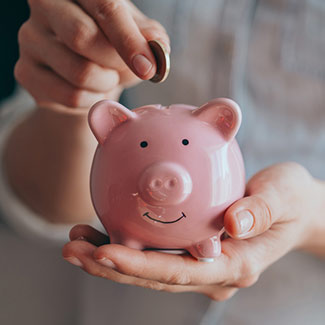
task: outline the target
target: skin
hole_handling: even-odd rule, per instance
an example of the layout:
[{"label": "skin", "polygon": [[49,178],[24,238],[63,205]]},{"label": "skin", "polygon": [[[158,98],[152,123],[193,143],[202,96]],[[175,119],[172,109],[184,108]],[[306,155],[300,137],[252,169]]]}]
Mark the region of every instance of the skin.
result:
[{"label": "skin", "polygon": [[[160,40],[169,51],[169,39],[163,27],[156,21],[150,19],[140,12],[130,1],[86,0],[73,1],[67,0],[29,0],[31,16],[22,26],[18,36],[20,51],[20,57],[15,67],[15,78],[34,98],[38,107],[22,123],[18,125],[8,140],[4,158],[9,181],[17,196],[34,211],[52,223],[89,222],[94,218],[95,214],[91,203],[89,189],[89,172],[93,155],[97,144],[88,127],[87,116],[89,107],[99,100],[106,99],[118,100],[123,89],[153,77],[156,70],[154,58],[146,42],[153,39]],[[151,62],[148,69],[142,67],[139,73],[135,68],[133,59],[141,54]]]},{"label": "skin", "polygon": [[[172,255],[149,251],[141,251],[114,244],[108,244],[109,238],[90,227],[85,225],[74,226],[70,234],[71,241],[63,247],[63,257],[71,263],[80,267],[90,274],[123,283],[172,292],[182,292],[189,291],[201,293],[217,301],[228,299],[240,288],[252,286],[266,268],[290,251],[298,248],[325,254],[325,220],[324,216],[325,202],[325,184],[313,178],[302,166],[291,162],[272,166],[256,174],[248,183],[245,197],[229,207],[225,214],[225,227],[229,237],[222,242],[222,255],[212,263],[205,263],[197,261],[189,255]],[[237,217],[238,213],[244,210],[250,210],[254,220],[252,226],[247,232],[241,232]]]},{"label": "skin", "polygon": [[[77,225],[70,232],[71,241],[63,247],[63,257],[71,263],[80,267],[90,274],[119,282],[160,290],[175,292],[191,291],[201,293],[215,300],[229,299],[239,288],[253,285],[268,266],[293,249],[302,249],[325,256],[325,202],[325,183],[315,179],[300,165],[292,162],[272,166],[256,174],[248,183],[245,197],[231,206],[225,214],[225,227],[229,237],[222,242],[222,255],[212,263],[198,262],[189,255],[172,255],[149,251],[134,250],[120,245],[110,245],[108,237],[87,225]],[[15,69],[15,77],[32,95],[39,106],[60,114],[78,108],[84,111],[97,101],[106,98],[118,100],[120,93],[124,88],[137,84],[141,79],[148,80],[155,74],[156,65],[146,41],[157,38],[169,48],[169,38],[161,25],[143,15],[129,0],[80,0],[74,1],[30,0],[31,16],[19,32],[20,57]],[[20,141],[28,141],[31,133],[35,136],[44,134],[36,125],[41,125],[49,131],[48,138],[56,139],[61,122],[56,127],[46,128],[53,125],[52,119],[43,117]],[[87,142],[86,113],[79,123],[70,123],[65,138],[82,134]],[[80,145],[74,150],[75,161],[92,153],[94,148]],[[152,63],[136,69],[134,58],[141,53]],[[238,213],[246,210],[251,213],[253,220],[239,223]],[[23,159],[13,156],[9,162],[15,162],[16,169],[11,172],[15,176]],[[57,157],[67,157],[71,155],[71,146],[66,146]],[[57,209],[56,215],[61,215],[60,222],[70,220],[64,210]],[[36,175],[32,182],[45,185],[47,180]],[[60,193],[60,187],[73,184],[72,178],[57,187],[56,191]],[[88,197],[83,193],[76,198],[77,203]],[[89,178],[82,171],[75,178]],[[242,232],[239,224],[250,228]],[[59,164],[60,170],[65,168],[65,161]],[[63,133],[60,143],[65,142]],[[41,153],[41,147],[34,150]],[[9,141],[13,147],[17,144]]]},{"label": "skin", "polygon": [[47,109],[36,109],[24,119],[12,133],[6,144],[4,155],[4,163],[9,181],[15,193],[25,204],[39,215],[53,223],[89,223],[96,215],[91,203],[89,185],[89,172],[91,167],[92,159],[97,143],[88,126],[86,110],[60,110],[48,107]]},{"label": "skin", "polygon": [[[21,28],[18,37],[20,49],[20,57],[15,68],[15,76],[19,83],[30,92],[39,106],[51,106],[53,103],[75,108],[79,107],[88,108],[97,101],[108,98],[117,100],[122,90],[138,83],[141,79],[148,80],[154,76],[156,69],[155,59],[148,45],[149,40],[160,40],[170,52],[169,38],[161,24],[148,18],[129,1],[125,0],[80,0],[76,1],[68,0],[53,1],[49,0],[29,0],[31,15]],[[141,64],[143,57],[147,60],[146,64]]]}]

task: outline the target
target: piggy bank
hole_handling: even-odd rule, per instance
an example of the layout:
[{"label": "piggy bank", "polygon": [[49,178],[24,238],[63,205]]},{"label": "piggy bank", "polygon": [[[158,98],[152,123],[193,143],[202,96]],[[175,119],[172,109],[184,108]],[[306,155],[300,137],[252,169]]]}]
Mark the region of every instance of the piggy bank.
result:
[{"label": "piggy bank", "polygon": [[110,237],[111,243],[122,244],[131,248],[142,249],[186,250],[194,257],[202,261],[213,261],[221,252],[220,236],[223,231],[223,215],[228,206],[243,196],[245,187],[245,179],[243,159],[235,137],[241,122],[241,112],[239,106],[230,99],[219,98],[209,102],[199,108],[181,104],[166,107],[159,105],[149,105],[130,110],[118,103],[107,100],[96,103],[89,112],[89,125],[98,142],[92,165],[90,182],[92,201],[97,214]]}]

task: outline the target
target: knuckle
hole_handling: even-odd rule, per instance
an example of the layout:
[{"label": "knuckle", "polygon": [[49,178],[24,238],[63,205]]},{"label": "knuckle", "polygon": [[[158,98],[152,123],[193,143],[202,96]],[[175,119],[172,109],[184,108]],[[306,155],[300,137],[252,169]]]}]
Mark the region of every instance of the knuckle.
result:
[{"label": "knuckle", "polygon": [[247,256],[247,254],[244,255],[234,251],[231,258],[231,262],[229,266],[229,275],[226,280],[222,282],[218,282],[218,284],[227,287],[236,287],[242,280],[252,276],[254,274],[258,274],[258,265],[255,261],[252,256]]},{"label": "knuckle", "polygon": [[27,0],[27,2],[30,8],[31,7],[38,6],[42,4],[43,0]]},{"label": "knuckle", "polygon": [[51,4],[49,0],[27,0],[28,4],[30,8],[30,9],[32,16],[34,11],[36,11],[34,12],[41,10],[48,10],[50,5]]},{"label": "knuckle", "polygon": [[23,85],[25,81],[28,74],[26,70],[26,66],[22,60],[20,59],[19,59],[16,64],[14,68],[14,75],[16,79],[19,83]]},{"label": "knuckle", "polygon": [[[99,270],[93,270],[93,269],[86,266],[85,265],[84,269],[86,272],[94,276],[102,278],[107,278],[107,273],[105,271]],[[118,282],[117,279],[116,281]]]},{"label": "knuckle", "polygon": [[100,20],[110,19],[111,18],[116,16],[120,13],[123,4],[121,0],[98,0],[95,5],[95,17]]},{"label": "knuckle", "polygon": [[144,285],[145,288],[151,289],[157,291],[161,291],[165,290],[165,285],[159,282],[155,281],[146,281]]},{"label": "knuckle", "polygon": [[288,175],[292,175],[293,180],[297,179],[298,178],[307,182],[313,179],[309,171],[303,166],[296,162],[287,162],[282,164],[283,168],[285,168]]},{"label": "knuckle", "polygon": [[85,106],[83,105],[85,94],[86,93],[82,90],[78,89],[75,89],[70,92],[72,93],[67,94],[64,99],[66,105],[70,107],[81,107]]},{"label": "knuckle", "polygon": [[288,161],[290,162],[286,162],[278,165],[283,167],[281,168],[285,168],[289,170],[287,171],[305,171],[303,172],[308,171],[303,166],[298,163],[293,161]]},{"label": "knuckle", "polygon": [[30,38],[30,25],[28,21],[24,23],[23,24],[20,28],[18,32],[18,42],[20,45],[25,41]]},{"label": "knuckle", "polygon": [[243,280],[241,279],[249,278],[255,275],[256,274],[258,274],[258,263],[253,262],[255,261],[248,260],[244,259],[241,264],[239,273],[237,277],[237,283],[241,281]]},{"label": "knuckle", "polygon": [[106,270],[99,268],[93,266],[93,265],[87,263],[86,262],[82,268],[82,269],[88,273],[93,276],[107,279],[111,279],[116,282],[121,282],[121,280],[117,277],[115,275],[115,277]]},{"label": "knuckle", "polygon": [[148,25],[150,25],[150,29],[153,29],[157,31],[162,32],[166,34],[167,33],[165,28],[156,20],[152,19],[148,19],[147,22]]},{"label": "knuckle", "polygon": [[238,289],[234,288],[230,289],[217,290],[211,293],[207,294],[208,297],[213,300],[218,302],[225,301],[229,299],[236,293]]},{"label": "knuckle", "polygon": [[188,274],[180,271],[181,272],[178,272],[174,273],[167,278],[165,280],[166,283],[170,285],[189,285],[191,284],[191,280]]},{"label": "knuckle", "polygon": [[22,70],[21,67],[21,60],[19,59],[16,63],[14,69],[14,76],[17,81],[20,82],[21,80],[22,71],[20,70]]},{"label": "knuckle", "polygon": [[69,42],[69,43],[73,50],[79,52],[84,50],[91,45],[92,44],[90,44],[94,36],[93,28],[85,23],[84,21],[76,20],[75,20],[72,25],[70,33]]},{"label": "knuckle", "polygon": [[232,286],[234,286],[236,288],[245,288],[249,287],[253,285],[258,281],[259,277],[258,275],[252,275],[247,277],[243,279],[242,279]]},{"label": "knuckle", "polygon": [[107,76],[109,76],[109,79],[105,79],[107,80],[103,87],[105,87],[105,92],[107,92],[119,86],[120,82],[120,76],[118,72],[117,71],[113,71],[109,73],[107,73]]},{"label": "knuckle", "polygon": [[73,82],[77,85],[82,87],[83,86],[88,85],[93,78],[94,78],[95,70],[94,66],[95,65],[90,62],[84,62],[79,65],[74,70],[72,76]]},{"label": "knuckle", "polygon": [[250,236],[260,234],[268,230],[271,226],[275,220],[276,216],[268,201],[262,196],[264,195],[256,194],[254,196],[247,198],[248,202],[254,207],[250,211],[253,216],[254,220],[252,230],[250,233]]},{"label": "knuckle", "polygon": [[65,258],[69,257],[71,255],[70,251],[71,253],[70,246],[71,246],[70,242],[66,244],[65,244],[62,249],[62,257]]},{"label": "knuckle", "polygon": [[257,219],[255,216],[255,221],[259,221],[260,225],[259,223],[258,228],[260,228],[260,231],[265,231],[271,226],[273,222],[274,216],[269,205],[265,200],[263,197],[257,196],[255,198],[257,201],[258,206],[261,208],[261,217]]}]

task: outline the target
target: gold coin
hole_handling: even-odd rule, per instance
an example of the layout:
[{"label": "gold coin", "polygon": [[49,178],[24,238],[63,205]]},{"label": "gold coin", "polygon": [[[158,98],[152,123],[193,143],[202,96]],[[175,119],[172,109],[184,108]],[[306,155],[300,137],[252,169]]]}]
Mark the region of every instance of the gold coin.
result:
[{"label": "gold coin", "polygon": [[165,47],[160,41],[156,40],[152,40],[148,42],[148,43],[153,53],[156,60],[156,63],[157,67],[156,74],[149,80],[155,83],[160,83],[164,81],[165,81],[168,76],[170,68],[170,59],[169,54],[166,49]]}]

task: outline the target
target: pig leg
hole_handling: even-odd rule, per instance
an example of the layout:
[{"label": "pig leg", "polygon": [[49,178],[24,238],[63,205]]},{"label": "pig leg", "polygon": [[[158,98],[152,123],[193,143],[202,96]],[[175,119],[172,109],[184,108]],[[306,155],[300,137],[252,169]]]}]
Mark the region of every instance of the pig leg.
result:
[{"label": "pig leg", "polygon": [[141,250],[145,248],[144,247],[143,244],[142,244],[136,240],[131,238],[123,238],[123,236],[119,233],[113,233],[115,234],[110,234],[110,244],[117,244],[125,246],[129,248]]},{"label": "pig leg", "polygon": [[221,248],[220,235],[217,235],[197,243],[196,243],[188,249],[191,255],[200,261],[205,262],[213,262],[216,257],[220,256],[221,252]]},{"label": "pig leg", "polygon": [[123,245],[127,247],[132,249],[143,250],[145,248],[143,244],[134,239],[130,238],[126,239],[122,239],[122,245]]},{"label": "pig leg", "polygon": [[117,233],[109,233],[110,243],[111,244],[120,244],[122,243],[121,238]]}]

